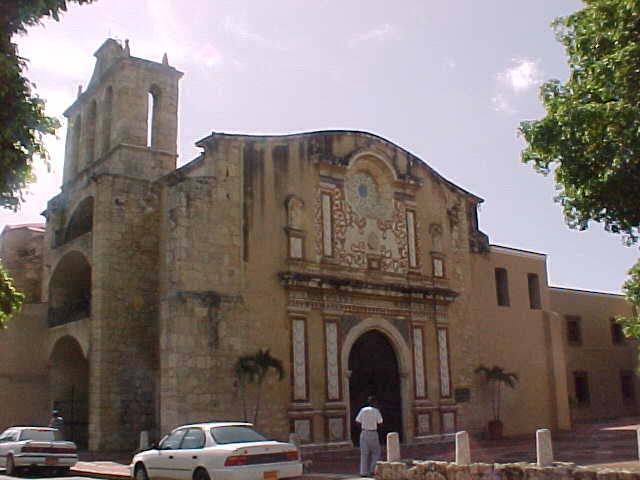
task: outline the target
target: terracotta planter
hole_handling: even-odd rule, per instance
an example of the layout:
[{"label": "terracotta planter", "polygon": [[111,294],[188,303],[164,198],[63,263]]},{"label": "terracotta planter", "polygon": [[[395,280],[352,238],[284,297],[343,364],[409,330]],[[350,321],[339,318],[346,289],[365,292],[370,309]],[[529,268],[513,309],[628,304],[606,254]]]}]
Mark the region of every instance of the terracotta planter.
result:
[{"label": "terracotta planter", "polygon": [[503,423],[499,420],[493,420],[488,422],[488,438],[492,440],[496,440],[502,438],[503,434]]}]

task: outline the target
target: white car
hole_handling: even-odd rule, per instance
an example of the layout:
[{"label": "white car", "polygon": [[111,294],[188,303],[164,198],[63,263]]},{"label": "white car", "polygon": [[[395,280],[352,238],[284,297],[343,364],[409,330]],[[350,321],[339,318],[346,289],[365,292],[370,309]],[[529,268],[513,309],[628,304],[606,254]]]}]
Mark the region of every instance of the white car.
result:
[{"label": "white car", "polygon": [[0,467],[4,467],[7,475],[15,475],[18,469],[30,467],[44,467],[64,474],[78,461],[77,446],[72,442],[62,440],[60,432],[56,429],[44,427],[11,427],[0,434]]},{"label": "white car", "polygon": [[176,428],[160,442],[158,446],[135,455],[130,466],[131,477],[135,480],[274,480],[301,476],[303,469],[298,449],[292,444],[268,440],[254,430],[250,423],[226,422],[187,425]]}]

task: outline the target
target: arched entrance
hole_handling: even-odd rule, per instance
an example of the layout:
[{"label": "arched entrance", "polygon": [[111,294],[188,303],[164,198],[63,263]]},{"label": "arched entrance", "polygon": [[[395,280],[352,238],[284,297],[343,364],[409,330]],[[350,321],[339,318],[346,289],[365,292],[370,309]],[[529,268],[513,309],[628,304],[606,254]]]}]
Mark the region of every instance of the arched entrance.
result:
[{"label": "arched entrance", "polygon": [[402,416],[401,383],[397,357],[392,345],[385,334],[377,330],[371,330],[362,334],[354,343],[349,354],[348,367],[350,372],[349,383],[350,408],[352,413],[351,417],[351,437],[354,444],[358,444],[360,429],[355,420],[356,414],[366,401],[369,395],[375,396],[378,401],[384,422],[379,432],[382,442],[386,437],[387,432],[398,432],[402,438],[403,427]]},{"label": "arched entrance", "polygon": [[67,335],[59,339],[54,347],[49,360],[49,380],[50,396],[52,407],[59,410],[65,422],[65,438],[75,442],[81,448],[87,448],[88,438],[88,399],[89,365],[80,345],[76,339]]}]

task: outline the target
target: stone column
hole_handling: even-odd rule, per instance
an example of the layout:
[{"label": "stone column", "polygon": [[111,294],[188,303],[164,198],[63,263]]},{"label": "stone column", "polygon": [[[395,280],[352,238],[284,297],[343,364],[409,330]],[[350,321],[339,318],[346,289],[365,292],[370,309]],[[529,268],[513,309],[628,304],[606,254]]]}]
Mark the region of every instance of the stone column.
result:
[{"label": "stone column", "polygon": [[139,450],[147,450],[149,447],[149,432],[145,430],[144,430],[140,432],[139,445]]},{"label": "stone column", "polygon": [[536,431],[537,462],[538,466],[543,467],[549,466],[554,462],[553,453],[551,433],[549,429],[540,429]]},{"label": "stone column", "polygon": [[401,458],[400,453],[399,434],[396,432],[391,432],[387,434],[387,461],[390,462],[397,461]]},{"label": "stone column", "polygon": [[470,449],[468,432],[464,431],[456,432],[456,456],[455,463],[459,465],[467,465],[471,463]]}]

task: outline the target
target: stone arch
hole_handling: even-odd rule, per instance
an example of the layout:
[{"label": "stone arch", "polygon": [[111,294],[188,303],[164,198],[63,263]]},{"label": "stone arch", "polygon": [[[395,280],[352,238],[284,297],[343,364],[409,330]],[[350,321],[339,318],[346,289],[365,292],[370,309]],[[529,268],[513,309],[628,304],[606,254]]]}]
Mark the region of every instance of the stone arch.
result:
[{"label": "stone arch", "polygon": [[80,113],[73,119],[72,136],[72,169],[73,173],[77,173],[81,169],[80,167],[82,156],[81,148],[82,142],[82,117]]},{"label": "stone arch", "polygon": [[70,241],[84,234],[92,231],[93,223],[94,200],[93,196],[89,196],[80,201],[75,208],[65,229],[64,238],[64,242]]},{"label": "stone arch", "polygon": [[[350,404],[349,367],[348,363],[351,350],[356,341],[364,334],[370,331],[379,331],[387,337],[395,353],[398,364],[398,371],[400,378],[400,390],[402,409],[402,425],[405,436],[404,441],[412,440],[411,417],[411,401],[413,388],[411,383],[412,359],[411,349],[408,343],[397,328],[386,319],[373,317],[363,320],[349,330],[342,343],[341,354],[341,364],[343,375],[343,389],[347,410],[347,425],[350,425],[351,419],[358,413],[352,411]],[[349,439],[353,440],[349,428],[347,428]]]},{"label": "stone arch", "polygon": [[157,142],[160,131],[159,127],[160,119],[160,112],[162,97],[160,88],[156,83],[149,86],[147,98],[148,98],[147,119],[147,137],[146,146],[152,148],[157,146]]},{"label": "stone arch", "polygon": [[64,324],[89,317],[91,312],[91,267],[85,256],[78,251],[74,250],[64,255],[57,263],[49,280],[48,291],[48,300],[49,304],[48,319],[50,327]]},{"label": "stone arch", "polygon": [[85,157],[85,162],[81,163],[83,167],[92,163],[96,158],[96,136],[97,114],[97,102],[95,99],[90,102],[88,109],[86,121],[85,148],[86,148]]},{"label": "stone arch", "polygon": [[81,345],[75,337],[70,335],[64,335],[56,340],[49,356],[48,367],[49,389],[49,395],[52,408],[59,410],[65,421],[64,432],[65,438],[74,441],[82,448],[86,448],[88,437],[89,374],[89,363]]},{"label": "stone arch", "polygon": [[111,130],[113,110],[113,88],[110,84],[105,90],[104,101],[102,111],[102,155],[106,154],[109,150],[111,145]]},{"label": "stone arch", "polygon": [[383,174],[390,177],[390,180],[394,181],[398,180],[397,172],[392,163],[386,154],[378,149],[374,148],[369,148],[356,151],[349,159],[348,164],[348,168],[350,171],[359,169],[363,167],[363,164],[374,165],[378,173]]}]

